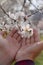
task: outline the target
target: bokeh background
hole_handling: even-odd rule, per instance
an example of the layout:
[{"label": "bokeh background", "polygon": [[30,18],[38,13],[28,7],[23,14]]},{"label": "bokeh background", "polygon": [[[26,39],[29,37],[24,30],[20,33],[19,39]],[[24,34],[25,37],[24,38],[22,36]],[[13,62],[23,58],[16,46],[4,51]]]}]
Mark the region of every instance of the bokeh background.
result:
[{"label": "bokeh background", "polygon": [[[3,8],[5,11],[5,12],[9,12],[10,11],[14,13],[14,6],[17,4],[19,4],[19,9],[21,5],[22,6],[24,2],[25,1],[28,5],[27,6],[27,10],[29,11],[27,11],[29,15],[31,15],[29,18],[29,19],[39,30],[40,36],[40,40],[43,40],[43,0],[0,0],[0,4]],[[43,65],[43,50],[40,55],[37,57],[35,61],[36,65]],[[4,13],[0,7],[0,23],[2,21],[3,23],[3,16],[7,14],[4,14]],[[14,65],[15,61],[11,64]],[[37,12],[37,13],[36,14],[36,12]],[[35,14],[34,15],[34,13],[35,13]],[[0,26],[1,26],[1,25],[0,24]]]}]

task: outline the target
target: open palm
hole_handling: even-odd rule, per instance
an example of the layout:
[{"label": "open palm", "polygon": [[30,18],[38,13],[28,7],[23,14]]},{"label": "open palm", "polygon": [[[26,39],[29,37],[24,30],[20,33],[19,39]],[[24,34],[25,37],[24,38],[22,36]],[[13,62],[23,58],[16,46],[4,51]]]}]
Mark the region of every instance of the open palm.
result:
[{"label": "open palm", "polygon": [[24,60],[28,59],[32,60],[36,58],[35,57],[39,54],[41,50],[39,46],[38,47],[38,42],[42,43],[40,42],[40,38],[37,30],[34,29],[33,32],[34,32],[32,37],[28,38],[23,38],[21,41],[22,45],[18,52],[16,56],[16,61]]},{"label": "open palm", "polygon": [[2,36],[3,34],[0,30],[0,65],[10,65],[10,64],[15,57],[18,50],[19,50],[20,46],[20,44],[19,43],[20,39],[19,37],[16,41],[15,37],[18,36],[17,31],[18,30],[13,29],[7,36],[5,40]]}]

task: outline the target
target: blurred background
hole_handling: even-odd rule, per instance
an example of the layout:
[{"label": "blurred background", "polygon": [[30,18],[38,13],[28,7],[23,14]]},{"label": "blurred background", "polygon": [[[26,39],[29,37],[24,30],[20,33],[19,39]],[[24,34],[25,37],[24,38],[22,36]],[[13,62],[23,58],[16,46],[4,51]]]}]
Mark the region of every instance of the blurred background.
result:
[{"label": "blurred background", "polygon": [[[0,0],[0,22],[3,22],[3,18],[6,15],[7,15],[6,12],[9,12],[10,11],[11,13],[15,13],[15,9],[17,11],[17,5],[18,5],[18,8],[20,10],[22,9],[22,7],[26,7],[24,8],[24,12],[26,10],[26,14],[28,14],[30,22],[31,21],[39,29],[40,37],[41,40],[43,40],[43,0]],[[36,65],[43,65],[43,50],[41,54],[36,58],[35,62],[36,62]],[[1,8],[1,7],[3,7]],[[14,63],[12,65],[13,65]],[[2,9],[3,8],[3,9]],[[0,25],[1,26],[1,25]],[[1,28],[1,27],[0,27]]]}]

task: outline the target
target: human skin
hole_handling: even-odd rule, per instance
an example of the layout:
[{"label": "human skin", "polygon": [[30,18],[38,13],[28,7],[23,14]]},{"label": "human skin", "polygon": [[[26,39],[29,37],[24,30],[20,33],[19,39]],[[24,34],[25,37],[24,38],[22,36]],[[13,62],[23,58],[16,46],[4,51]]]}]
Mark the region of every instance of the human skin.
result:
[{"label": "human skin", "polygon": [[17,54],[15,59],[16,61],[17,62],[23,60],[33,60],[34,62],[34,60],[40,53],[43,49],[43,41],[40,41],[40,38],[37,30],[34,29],[34,33],[32,37],[28,39],[29,38],[23,38],[21,41],[22,45]]},{"label": "human skin", "polygon": [[[3,38],[2,35],[4,34],[4,32],[0,31],[0,65],[10,65],[12,61],[15,59],[16,54],[20,47],[19,41],[20,41],[20,38],[18,38],[17,40],[14,37],[16,37],[16,35],[14,35],[18,31],[14,29],[7,35],[6,39]],[[18,35],[18,34],[17,34]],[[13,35],[14,35],[14,36]],[[18,37],[19,37],[19,36]]]},{"label": "human skin", "polygon": [[37,54],[38,56],[41,51],[42,51],[43,47],[43,41],[41,41],[39,40],[39,36],[36,30],[34,30],[34,34],[30,39],[26,38],[21,38],[21,37],[17,32],[17,30],[13,29],[7,36],[5,40],[2,36],[3,34],[4,33],[0,32],[0,65],[10,65],[13,60],[15,60],[17,62],[23,60],[27,60],[27,59],[31,60],[35,60],[33,59],[37,57]]}]

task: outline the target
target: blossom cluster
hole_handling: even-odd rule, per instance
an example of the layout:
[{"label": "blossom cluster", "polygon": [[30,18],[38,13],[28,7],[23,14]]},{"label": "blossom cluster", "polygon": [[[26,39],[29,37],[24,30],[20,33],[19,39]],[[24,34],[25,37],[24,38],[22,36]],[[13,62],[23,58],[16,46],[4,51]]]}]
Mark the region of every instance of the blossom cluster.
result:
[{"label": "blossom cluster", "polygon": [[[6,14],[3,18],[3,21],[1,18],[0,26],[0,30],[9,32],[10,31],[15,27],[18,31],[19,35],[20,33],[22,37],[29,37],[33,35],[33,29],[30,22],[28,18],[28,9],[26,11],[27,6],[28,7],[29,3],[28,0],[27,1],[25,4],[25,7],[22,8],[22,4],[20,7],[20,3],[18,7],[17,5],[15,6],[14,7],[14,12],[13,13],[9,11],[6,13],[10,16],[8,17]],[[18,1],[19,1],[20,0],[18,0]],[[27,4],[28,2],[28,5]]]}]

